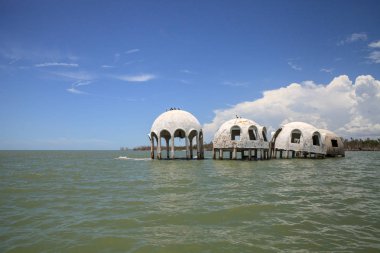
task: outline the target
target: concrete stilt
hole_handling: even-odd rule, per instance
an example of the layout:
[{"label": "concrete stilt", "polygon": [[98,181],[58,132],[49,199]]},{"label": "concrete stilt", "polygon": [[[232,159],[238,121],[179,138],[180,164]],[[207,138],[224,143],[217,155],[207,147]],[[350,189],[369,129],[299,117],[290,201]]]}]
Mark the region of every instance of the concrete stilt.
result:
[{"label": "concrete stilt", "polygon": [[167,159],[169,159],[169,138],[165,139],[166,141],[166,145]]},{"label": "concrete stilt", "polygon": [[171,139],[171,159],[175,159],[175,154],[174,139],[174,135]]},{"label": "concrete stilt", "polygon": [[237,151],[235,146],[233,149],[232,159],[235,160],[236,160],[237,156]]}]

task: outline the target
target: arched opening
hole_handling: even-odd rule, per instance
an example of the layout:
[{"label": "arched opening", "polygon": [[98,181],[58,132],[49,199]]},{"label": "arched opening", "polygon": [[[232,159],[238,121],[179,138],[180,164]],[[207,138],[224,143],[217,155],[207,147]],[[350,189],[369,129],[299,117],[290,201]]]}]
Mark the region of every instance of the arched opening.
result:
[{"label": "arched opening", "polygon": [[[178,153],[179,157],[184,158],[182,157],[186,157],[186,154],[188,146],[186,135],[185,131],[181,129],[177,129],[174,133],[172,142],[173,148],[172,146],[172,151],[178,151],[175,153]],[[174,156],[173,157],[174,159]]]},{"label": "arched opening", "polygon": [[171,135],[169,131],[164,129],[164,131],[163,129],[160,133],[160,140],[158,140],[158,143],[159,141],[162,146],[162,142],[161,141],[163,137],[166,141],[169,141],[171,137]]},{"label": "arched opening", "polygon": [[298,145],[301,141],[302,132],[300,130],[296,129],[292,131],[291,134],[291,143],[298,143]]},{"label": "arched opening", "polygon": [[[196,139],[198,133],[197,130],[193,130],[195,129],[191,130],[188,136],[190,149],[190,159],[194,158],[193,157],[194,151],[195,148],[195,153],[197,153],[198,146],[198,142],[197,137]],[[195,136],[195,140],[194,142],[194,138]]]},{"label": "arched opening", "polygon": [[319,146],[321,145],[320,142],[320,136],[319,132],[314,132],[312,136],[313,145],[315,146]]},{"label": "arched opening", "polygon": [[150,152],[151,159],[154,159],[155,155],[155,142],[158,146],[158,138],[155,132],[151,132],[149,136],[148,134],[151,144],[151,154]]},{"label": "arched opening", "polygon": [[249,140],[258,140],[257,135],[258,137],[258,134],[256,126],[250,126],[248,130]]},{"label": "arched opening", "polygon": [[231,140],[235,140],[239,141],[240,139],[241,130],[239,126],[235,126],[231,127]]},{"label": "arched opening", "polygon": [[[166,145],[166,157],[169,158],[169,140],[171,139],[171,135],[169,131],[165,129],[160,131],[160,137],[158,141],[158,151],[157,151],[159,159],[161,159],[161,153],[162,147],[165,147]],[[162,139],[163,137],[165,141],[164,146],[162,144]]]},{"label": "arched opening", "polygon": [[267,138],[266,128],[264,127],[263,126],[262,133],[263,139],[266,143],[268,141]]},{"label": "arched opening", "polygon": [[155,132],[151,132],[150,136],[149,137],[150,140],[154,148],[155,145],[158,145],[158,137]]},{"label": "arched opening", "polygon": [[277,138],[279,134],[282,130],[282,128],[279,128],[275,133],[272,138],[272,143],[275,143]]}]

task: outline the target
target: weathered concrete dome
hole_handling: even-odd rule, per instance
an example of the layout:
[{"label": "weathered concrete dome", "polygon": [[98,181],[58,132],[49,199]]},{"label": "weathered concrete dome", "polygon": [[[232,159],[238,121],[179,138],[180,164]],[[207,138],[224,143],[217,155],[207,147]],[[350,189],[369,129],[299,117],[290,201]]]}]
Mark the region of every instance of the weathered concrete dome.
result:
[{"label": "weathered concrete dome", "polygon": [[341,138],[336,134],[335,133],[325,129],[319,129],[320,134],[321,133],[324,144],[324,148],[326,152],[326,156],[333,156],[331,157],[340,156],[345,156],[345,151],[343,142]]},{"label": "weathered concrete dome", "polygon": [[[163,113],[157,117],[152,126],[149,136],[151,143],[151,158],[154,159],[154,146],[157,145],[156,152],[157,150],[157,158],[162,159],[161,152],[162,152],[161,143],[162,137],[166,143],[166,157],[173,159],[175,158],[175,144],[174,139],[176,138],[185,139],[186,153],[186,159],[193,159],[193,142],[195,139],[197,151],[197,159],[204,159],[203,142],[203,135],[200,123],[190,112],[177,109],[171,109]],[[170,156],[169,153],[169,141],[170,143]]]},{"label": "weathered concrete dome", "polygon": [[198,120],[190,113],[186,111],[182,110],[171,110],[166,112],[165,112],[158,116],[154,122],[151,128],[151,132],[155,133],[158,136],[162,130],[166,130],[172,135],[174,135],[175,131],[179,129],[184,131],[188,136],[192,130],[201,131],[201,126]]},{"label": "weathered concrete dome", "polygon": [[228,121],[222,124],[214,136],[213,143],[214,148],[231,148],[235,147],[238,148],[268,148],[269,144],[267,138],[266,128],[262,126],[251,120],[244,118],[236,118]]},{"label": "weathered concrete dome", "polygon": [[299,151],[308,153],[321,154],[325,154],[325,151],[323,147],[323,140],[320,131],[312,125],[302,122],[291,122],[280,127],[275,133],[272,139],[272,144],[275,150],[280,150]]}]

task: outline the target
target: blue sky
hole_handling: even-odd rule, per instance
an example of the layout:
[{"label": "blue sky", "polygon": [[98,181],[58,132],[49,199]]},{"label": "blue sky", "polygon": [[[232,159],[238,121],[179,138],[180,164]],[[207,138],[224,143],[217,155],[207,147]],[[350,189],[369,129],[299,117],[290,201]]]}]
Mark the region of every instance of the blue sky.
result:
[{"label": "blue sky", "polygon": [[[380,101],[380,1],[210,1],[39,1],[0,0],[0,149],[117,149],[122,146],[149,145],[147,134],[155,118],[169,107],[179,107],[194,114],[205,128],[209,141],[219,124],[236,114],[252,119],[272,130],[282,123],[294,120],[302,120],[335,131],[344,137],[380,137],[379,105]],[[346,106],[322,107],[336,100],[328,94],[341,97]],[[274,102],[286,108],[285,113],[277,114],[269,108]],[[312,100],[313,94],[320,94],[312,109],[306,102]],[[283,93],[293,88],[297,84],[299,95]],[[294,102],[291,106],[284,100],[284,96]]]}]

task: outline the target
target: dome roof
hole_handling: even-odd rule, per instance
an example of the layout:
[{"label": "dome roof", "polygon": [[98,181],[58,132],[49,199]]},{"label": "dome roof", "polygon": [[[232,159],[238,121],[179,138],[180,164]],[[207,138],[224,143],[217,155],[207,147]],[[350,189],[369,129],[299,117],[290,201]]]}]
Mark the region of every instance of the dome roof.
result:
[{"label": "dome roof", "polygon": [[182,110],[171,110],[166,112],[165,112],[158,116],[155,120],[151,128],[151,132],[154,132],[158,136],[162,130],[166,130],[172,135],[174,135],[174,132],[179,129],[183,130],[187,135],[192,130],[201,131],[201,126],[198,120],[190,113],[186,111]]},{"label": "dome roof", "polygon": [[[265,127],[261,126],[255,122],[251,120],[244,118],[234,118],[222,124],[214,136],[213,143],[215,148],[227,148],[235,146],[241,148],[252,148],[259,147],[268,148],[268,146]],[[238,135],[238,138],[234,137]]]},{"label": "dome roof", "polygon": [[251,120],[244,118],[237,118],[227,121],[221,125],[215,135],[215,137],[222,134],[229,133],[231,129],[231,127],[235,126],[239,126],[241,128],[247,128],[247,129],[251,126],[261,127],[257,124],[257,123]]},{"label": "dome roof", "polygon": [[313,136],[316,135],[319,141],[315,143],[320,143],[322,142],[320,130],[315,127],[307,123],[301,122],[292,122],[283,125],[277,130],[272,139],[275,143],[275,148],[278,149],[287,150],[304,151],[316,153],[323,153],[322,146],[321,144],[315,145],[313,143]]}]

